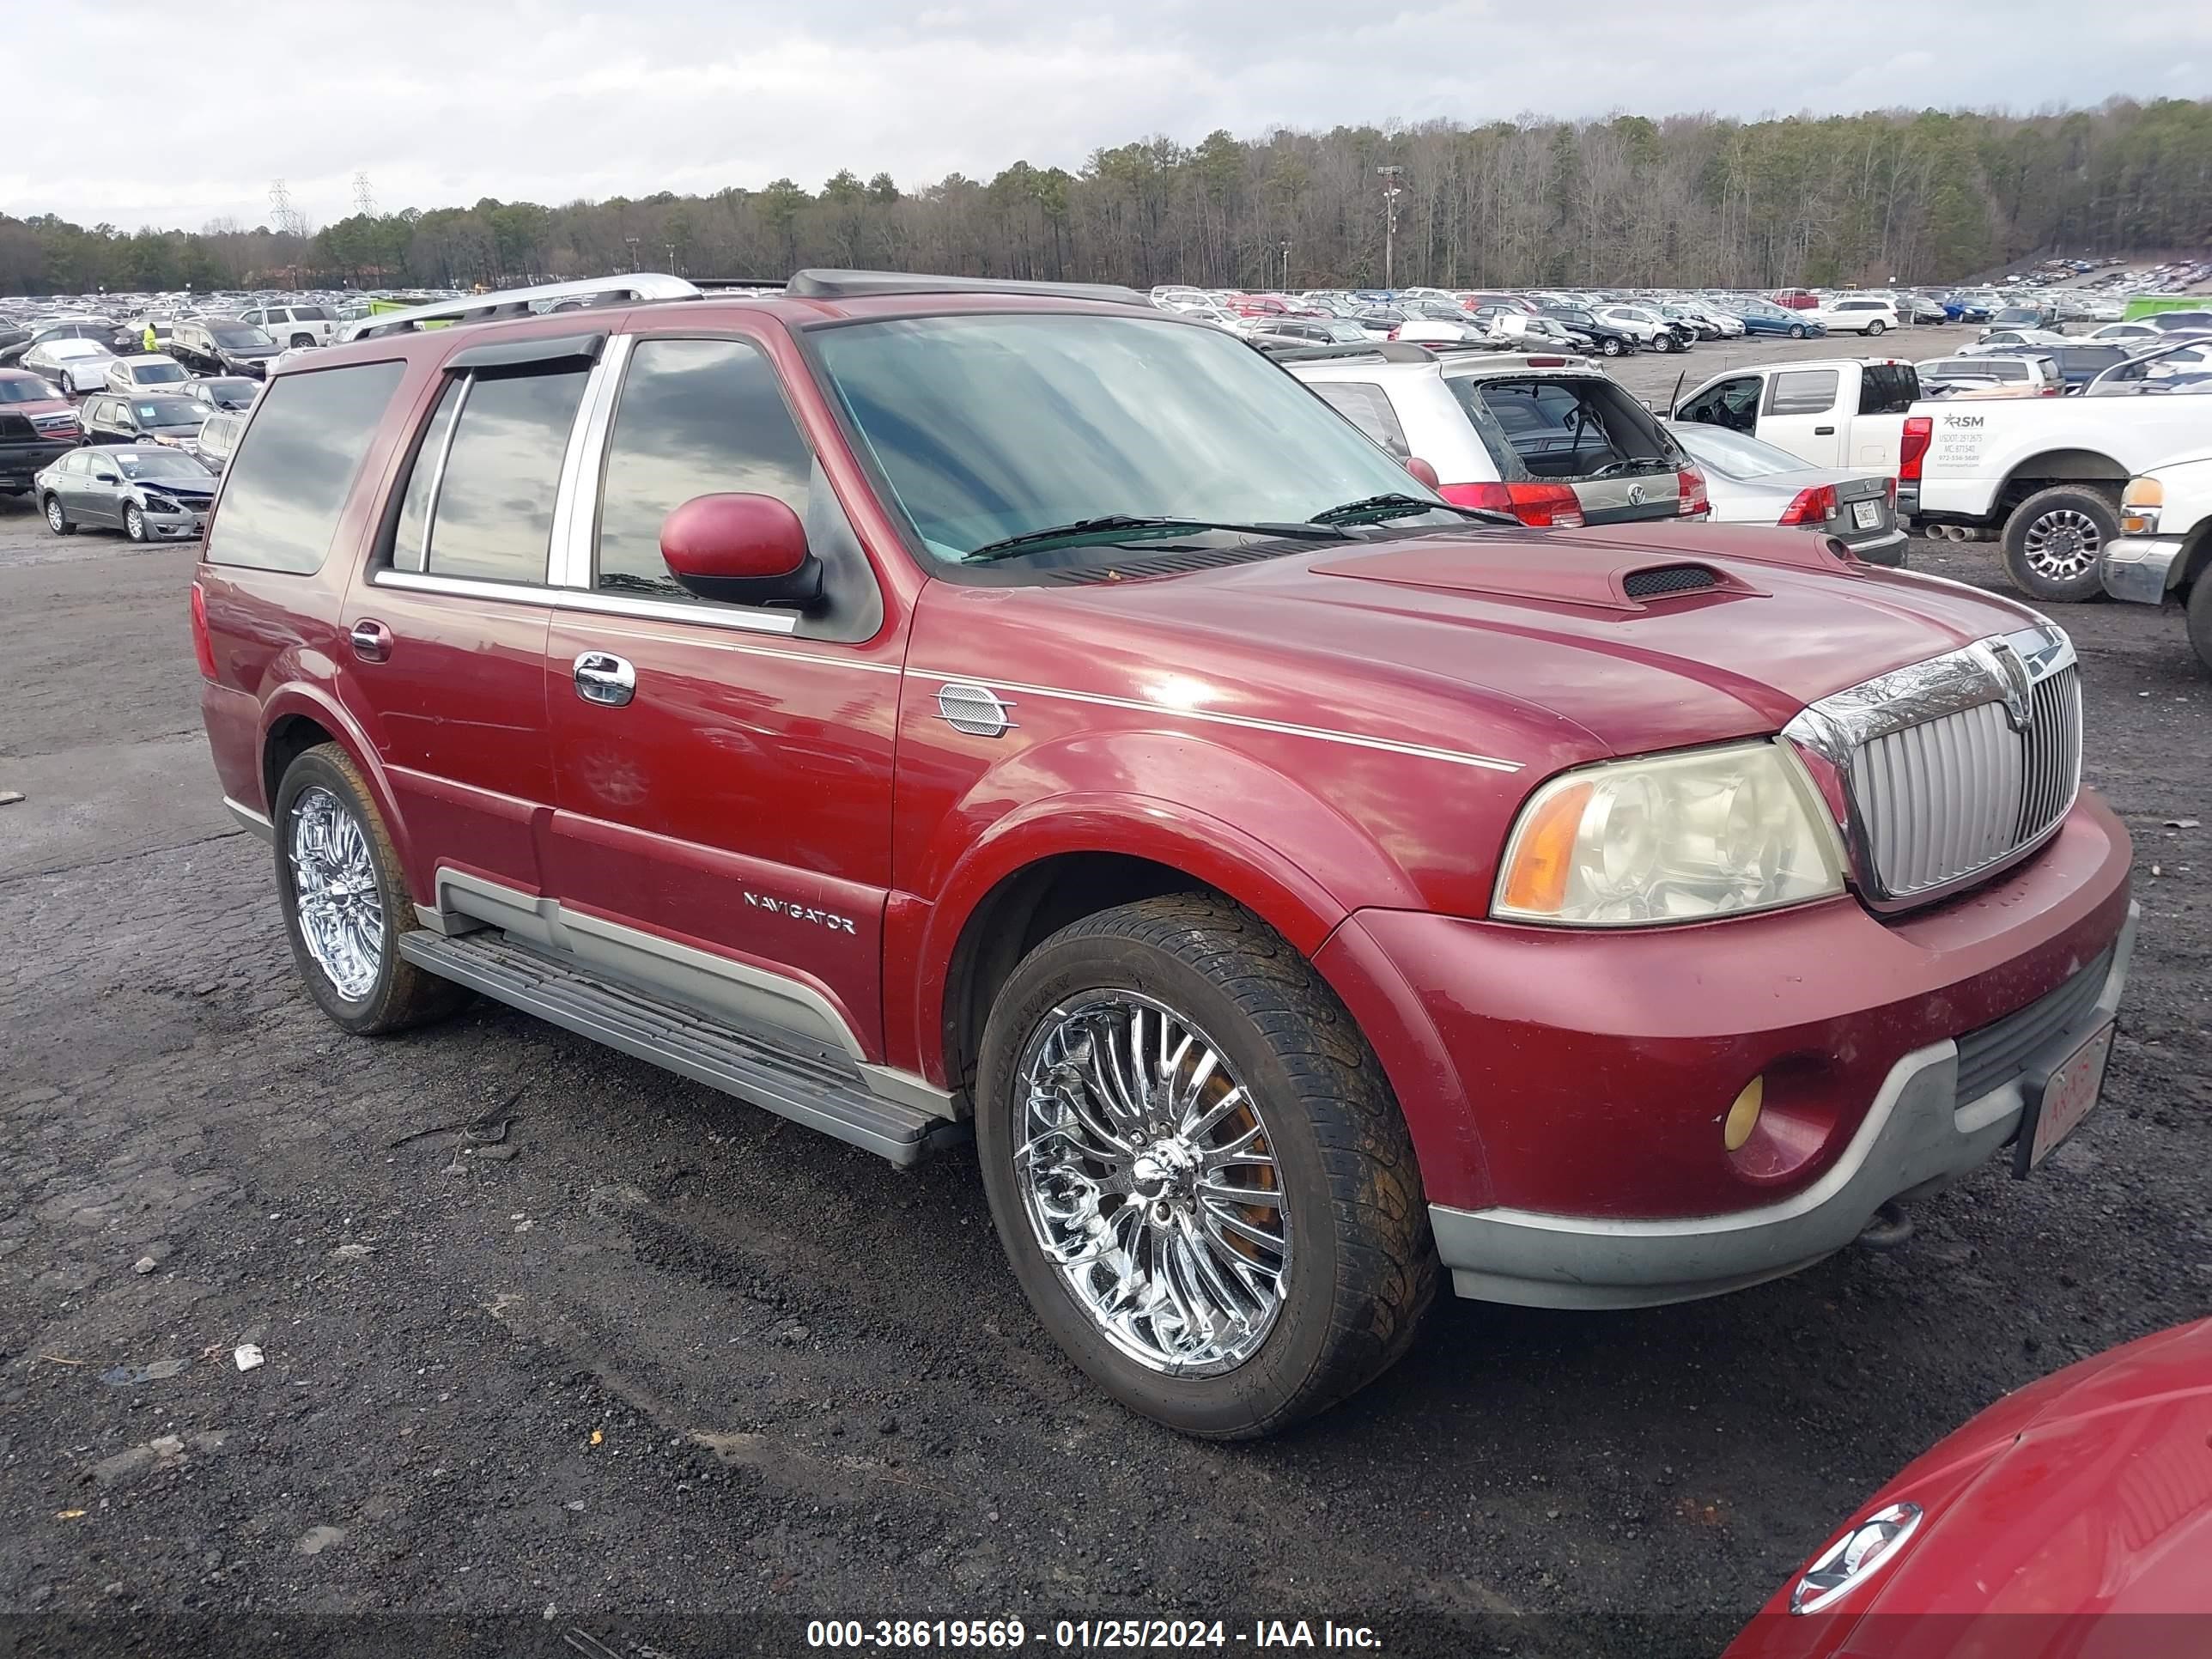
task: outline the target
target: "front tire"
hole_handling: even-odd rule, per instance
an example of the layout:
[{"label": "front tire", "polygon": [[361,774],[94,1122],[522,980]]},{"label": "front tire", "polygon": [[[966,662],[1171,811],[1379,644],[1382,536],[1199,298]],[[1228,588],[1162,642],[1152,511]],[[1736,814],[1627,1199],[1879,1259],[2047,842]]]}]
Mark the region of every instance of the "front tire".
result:
[{"label": "front tire", "polygon": [[1601,347],[1603,355],[1608,357],[1616,357],[1621,355],[1622,346],[1619,338],[1608,337],[1602,341]]},{"label": "front tire", "polygon": [[142,509],[133,503],[126,507],[124,517],[124,528],[127,539],[134,543],[143,543],[148,539],[146,526]]},{"label": "front tire", "polygon": [[1182,895],[1119,907],[1070,924],[1020,961],[994,1004],[982,1040],[975,1124],[987,1193],[1000,1236],[1040,1322],[1093,1379],[1129,1408],[1194,1437],[1237,1440],[1275,1432],[1345,1399],[1402,1354],[1435,1288],[1437,1270],[1411,1139],[1372,1052],[1346,1012],[1298,953],[1257,918],[1222,897]]},{"label": "front tire", "polygon": [[57,536],[69,536],[77,533],[78,526],[69,520],[58,496],[50,495],[46,498],[44,507],[46,519],[51,532]]},{"label": "front tire", "polygon": [[2199,571],[2185,602],[2185,614],[2188,640],[2201,665],[2209,672],[2212,672],[2212,570]]},{"label": "front tire", "polygon": [[2062,485],[2039,491],[2022,502],[2007,519],[2002,540],[2008,576],[2017,588],[2038,600],[2059,603],[2091,601],[2102,596],[2100,561],[2102,551],[2119,533],[2116,506],[2105,495],[2082,485]]},{"label": "front tire", "polygon": [[1794,340],[1802,340],[1807,337],[1807,331],[1802,325],[1793,324],[1788,330],[1789,337]]},{"label": "front tire", "polygon": [[399,955],[398,938],[419,927],[395,850],[361,773],[339,745],[327,743],[303,752],[286,770],[274,804],[276,876],[282,915],[295,959],[310,994],[335,1024],[356,1035],[379,1035],[447,1017],[469,1002],[471,992],[429,974]]}]

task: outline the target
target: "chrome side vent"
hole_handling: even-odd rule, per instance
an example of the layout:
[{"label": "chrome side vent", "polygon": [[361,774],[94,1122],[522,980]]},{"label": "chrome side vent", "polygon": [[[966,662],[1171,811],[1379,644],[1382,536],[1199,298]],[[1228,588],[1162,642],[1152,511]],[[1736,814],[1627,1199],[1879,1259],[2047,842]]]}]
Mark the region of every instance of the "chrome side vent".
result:
[{"label": "chrome side vent", "polygon": [[971,736],[998,738],[1014,726],[1006,711],[1011,705],[984,685],[969,682],[953,682],[941,686],[936,695],[938,715],[955,730]]}]

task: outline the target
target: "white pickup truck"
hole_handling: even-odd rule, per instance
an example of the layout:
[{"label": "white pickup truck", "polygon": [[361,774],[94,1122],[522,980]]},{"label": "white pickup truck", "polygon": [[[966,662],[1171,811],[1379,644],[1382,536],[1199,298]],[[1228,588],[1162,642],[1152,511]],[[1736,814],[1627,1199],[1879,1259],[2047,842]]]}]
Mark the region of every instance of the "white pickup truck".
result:
[{"label": "white pickup truck", "polygon": [[2103,591],[2117,599],[2160,605],[2172,599],[2185,605],[2189,641],[2201,662],[2212,670],[2212,449],[2201,448],[2176,456],[2130,480],[2124,488],[2119,534],[2106,549],[2100,570]]},{"label": "white pickup truck", "polygon": [[2100,592],[2099,558],[2119,532],[2120,494],[2128,479],[2212,440],[2212,394],[1922,402],[1911,364],[1888,361],[1818,360],[1733,370],[1677,398],[1674,416],[1743,431],[1818,465],[1888,471],[1899,480],[1898,511],[1922,525],[1950,525],[1997,531],[2008,576],[2021,591],[2041,601],[2080,601]]},{"label": "white pickup truck", "polygon": [[1997,529],[2008,574],[2015,586],[2036,599],[2056,601],[2087,599],[2100,592],[2100,558],[2121,532],[2121,496],[2129,479],[2203,448],[2212,438],[2212,394],[2179,394],[2099,398],[2031,398],[1917,404],[1907,421],[1921,453],[1900,474],[1900,508],[1921,522]]},{"label": "white pickup truck", "polygon": [[1921,394],[1912,364],[1900,360],[1816,359],[1742,368],[1716,376],[1674,399],[1673,418],[1729,428],[1778,447],[1816,467],[1899,471],[1905,418]]}]

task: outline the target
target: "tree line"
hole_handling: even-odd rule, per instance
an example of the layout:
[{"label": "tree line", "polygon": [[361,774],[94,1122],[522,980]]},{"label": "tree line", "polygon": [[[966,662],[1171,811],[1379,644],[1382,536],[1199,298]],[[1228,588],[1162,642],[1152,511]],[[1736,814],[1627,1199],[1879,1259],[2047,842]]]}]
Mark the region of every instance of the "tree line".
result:
[{"label": "tree line", "polygon": [[1374,285],[1384,281],[1388,218],[1396,282],[1443,286],[1652,285],[1765,289],[1784,285],[1966,281],[2030,255],[2200,249],[2212,240],[2212,101],[2114,100],[2100,107],[2020,116],[1929,110],[1739,121],[1700,115],[1346,127],[1239,139],[1218,130],[1190,148],[1163,137],[1096,150],[1079,171],[1015,161],[986,181],[957,173],[915,189],[842,170],[812,192],[787,179],[700,196],[657,195],[548,206],[485,198],[471,206],[349,216],[308,235],[217,221],[194,233],[0,217],[0,294],[296,286],[384,288],[498,286],[648,268],[697,276],[780,277],[809,264],[905,269],[1008,277],[1255,288]]}]

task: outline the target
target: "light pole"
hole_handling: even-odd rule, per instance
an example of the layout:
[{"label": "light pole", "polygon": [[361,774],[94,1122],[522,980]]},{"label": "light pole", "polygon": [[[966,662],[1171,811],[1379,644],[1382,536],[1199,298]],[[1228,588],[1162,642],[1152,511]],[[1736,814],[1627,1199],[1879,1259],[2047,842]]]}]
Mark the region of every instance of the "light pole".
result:
[{"label": "light pole", "polygon": [[632,270],[635,273],[640,268],[638,259],[639,238],[633,235],[623,238],[629,248],[632,262]]},{"label": "light pole", "polygon": [[1400,181],[1405,170],[1402,166],[1383,165],[1376,169],[1383,181],[1383,191],[1386,200],[1386,289],[1395,292],[1394,259],[1395,252],[1395,199],[1401,190]]},{"label": "light pole", "polygon": [[1292,241],[1286,238],[1279,243],[1282,258],[1282,285],[1285,291],[1289,290],[1290,258]]}]

